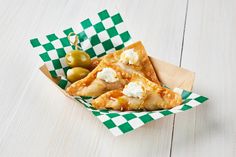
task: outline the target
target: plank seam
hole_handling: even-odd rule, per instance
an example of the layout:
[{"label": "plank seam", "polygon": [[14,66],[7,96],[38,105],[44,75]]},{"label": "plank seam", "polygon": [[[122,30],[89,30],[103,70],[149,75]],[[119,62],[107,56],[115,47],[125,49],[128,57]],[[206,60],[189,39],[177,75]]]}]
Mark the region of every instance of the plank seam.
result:
[{"label": "plank seam", "polygon": [[[179,67],[183,66],[182,65],[182,59],[184,46],[185,36],[186,26],[187,20],[188,8],[189,4],[189,0],[187,0],[186,6],[185,13],[184,25],[182,38],[181,49],[179,64]],[[172,157],[172,153],[173,141],[175,126],[175,120],[176,116],[174,113],[173,121],[172,126],[173,124],[172,128],[171,141],[170,151],[170,155],[168,156]]]}]

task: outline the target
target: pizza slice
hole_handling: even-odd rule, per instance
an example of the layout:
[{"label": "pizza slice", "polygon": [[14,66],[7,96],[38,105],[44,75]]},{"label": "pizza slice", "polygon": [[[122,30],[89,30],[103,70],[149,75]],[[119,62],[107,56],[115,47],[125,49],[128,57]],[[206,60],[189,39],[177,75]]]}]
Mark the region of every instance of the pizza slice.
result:
[{"label": "pizza slice", "polygon": [[98,109],[110,109],[123,111],[132,110],[148,110],[169,109],[181,104],[182,103],[182,99],[180,95],[170,90],[150,81],[141,75],[133,73],[131,78],[128,84],[122,89],[118,89],[110,91],[100,96],[92,101],[93,108],[94,107]]}]

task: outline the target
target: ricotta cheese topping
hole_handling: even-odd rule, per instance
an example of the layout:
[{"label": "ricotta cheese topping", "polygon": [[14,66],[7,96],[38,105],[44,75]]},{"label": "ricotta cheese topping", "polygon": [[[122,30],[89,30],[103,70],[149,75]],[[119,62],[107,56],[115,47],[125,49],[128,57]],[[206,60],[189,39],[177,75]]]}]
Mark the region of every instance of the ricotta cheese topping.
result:
[{"label": "ricotta cheese topping", "polygon": [[137,82],[130,82],[128,85],[127,84],[123,90],[123,94],[127,95],[125,96],[140,98],[141,100],[142,96],[143,98],[144,92],[142,85]]},{"label": "ricotta cheese topping", "polygon": [[136,64],[138,62],[139,58],[138,54],[133,50],[135,49],[130,49],[126,50],[122,53],[120,57],[120,61],[126,64]]},{"label": "ricotta cheese topping", "polygon": [[103,68],[102,71],[98,72],[97,74],[97,78],[98,78],[105,81],[105,82],[112,83],[117,81],[118,80],[117,76],[116,71],[111,68]]}]

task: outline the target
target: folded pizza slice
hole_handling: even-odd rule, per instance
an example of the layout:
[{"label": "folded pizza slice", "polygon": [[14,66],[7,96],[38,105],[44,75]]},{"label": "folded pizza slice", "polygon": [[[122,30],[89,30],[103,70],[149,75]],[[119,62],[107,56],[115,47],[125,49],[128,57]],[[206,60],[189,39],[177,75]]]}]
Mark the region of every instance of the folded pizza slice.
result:
[{"label": "folded pizza slice", "polygon": [[93,108],[94,107],[98,109],[110,109],[123,111],[132,110],[148,110],[169,109],[181,104],[182,103],[182,99],[180,95],[170,90],[150,81],[141,75],[137,74],[133,73],[129,83],[122,89],[118,89],[110,91],[100,96],[92,101]]},{"label": "folded pizza slice", "polygon": [[[106,55],[106,57],[105,55],[101,61],[102,62],[104,62],[108,64],[112,64],[117,66],[129,73],[138,73],[144,76],[148,79],[156,83],[160,84],[152,64],[141,41],[139,41],[126,47],[125,48]],[[99,61],[100,60],[97,60],[97,64]]]},{"label": "folded pizza slice", "polygon": [[109,64],[104,63],[100,63],[97,67],[84,78],[80,80],[75,82],[72,84],[66,89],[67,93],[73,96],[99,96],[104,93],[111,90],[118,89],[122,89],[129,79],[130,79],[131,75],[127,73],[120,68],[116,66]]}]

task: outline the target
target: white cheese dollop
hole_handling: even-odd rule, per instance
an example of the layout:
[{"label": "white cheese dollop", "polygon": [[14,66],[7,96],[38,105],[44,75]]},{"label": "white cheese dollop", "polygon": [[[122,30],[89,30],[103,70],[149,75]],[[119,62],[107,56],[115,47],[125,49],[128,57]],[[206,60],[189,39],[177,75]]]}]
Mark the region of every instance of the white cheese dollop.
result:
[{"label": "white cheese dollop", "polygon": [[134,49],[129,49],[127,50],[126,50],[122,53],[120,57],[120,61],[126,64],[136,64],[138,62],[139,58],[138,54],[135,52],[134,53]]},{"label": "white cheese dollop", "polygon": [[123,90],[123,94],[125,94],[127,96],[131,97],[142,98],[144,94],[144,91],[142,85],[136,82],[130,82],[128,85],[127,84]]},{"label": "white cheese dollop", "polygon": [[98,72],[97,74],[97,78],[98,78],[107,82],[110,83],[116,82],[118,80],[117,76],[116,71],[111,68],[103,68],[102,71]]}]

